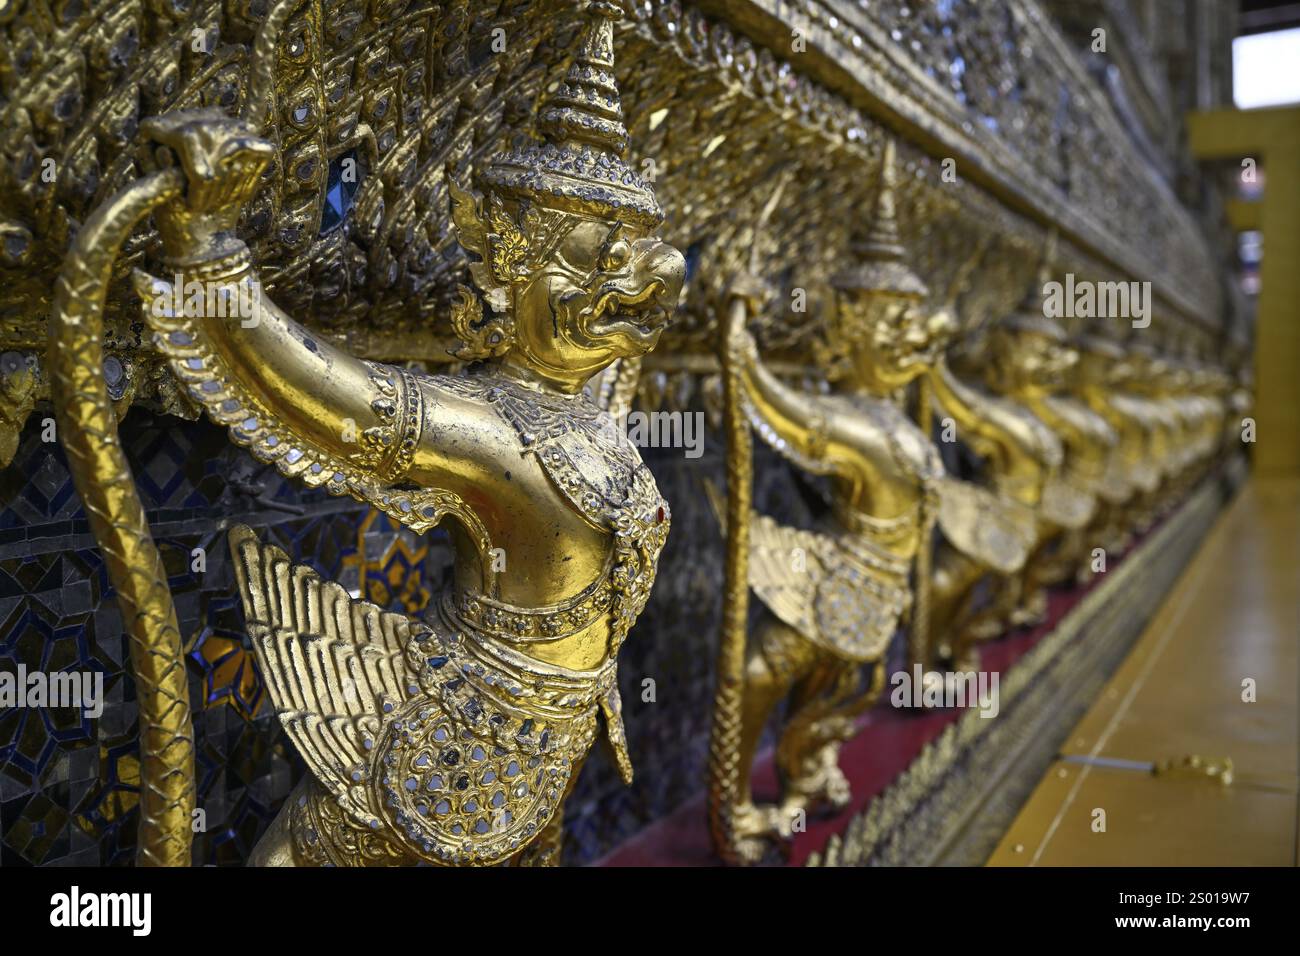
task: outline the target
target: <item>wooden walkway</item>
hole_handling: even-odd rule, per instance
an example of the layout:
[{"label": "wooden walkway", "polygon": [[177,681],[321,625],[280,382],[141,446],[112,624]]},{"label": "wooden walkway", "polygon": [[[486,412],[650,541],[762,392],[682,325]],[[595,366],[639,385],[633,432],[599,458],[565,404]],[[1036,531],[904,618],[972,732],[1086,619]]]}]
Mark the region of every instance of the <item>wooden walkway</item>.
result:
[{"label": "wooden walkway", "polygon": [[[989,865],[1185,866],[1196,865],[1297,865],[1300,844],[1300,479],[1251,479],[1228,508],[1130,654],[1077,727],[989,860]],[[1195,755],[1202,765],[1152,773],[1151,765],[1180,764]],[[1231,760],[1231,783],[1213,774]]]}]

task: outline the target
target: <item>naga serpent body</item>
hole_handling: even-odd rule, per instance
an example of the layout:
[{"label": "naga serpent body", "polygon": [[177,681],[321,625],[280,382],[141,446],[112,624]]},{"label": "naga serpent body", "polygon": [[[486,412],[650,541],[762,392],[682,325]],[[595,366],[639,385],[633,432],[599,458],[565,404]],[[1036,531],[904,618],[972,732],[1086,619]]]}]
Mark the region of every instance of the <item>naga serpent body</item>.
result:
[{"label": "naga serpent body", "polygon": [[[750,514],[752,502],[752,438],[749,421],[744,411],[743,385],[738,359],[726,345],[722,346],[724,412],[728,492],[726,502],[726,552],[721,635],[717,664],[716,688],[709,756],[708,819],[714,847],[727,864],[739,864],[735,820],[740,791],[739,753],[742,730],[746,635],[749,601],[748,562],[750,542]],[[727,304],[730,309],[745,309],[744,299],[734,298]]]},{"label": "naga serpent body", "polygon": [[103,307],[118,250],[139,222],[155,208],[179,195],[185,183],[180,169],[170,169],[140,179],[101,205],[80,229],[56,283],[50,333],[49,364],[58,432],[75,486],[106,563],[127,635],[139,709],[140,751],[139,825],[136,864],[144,866],[188,866],[191,861],[191,819],[195,805],[194,740],[182,641],[164,563],[153,539],[118,433],[117,421],[103,374]]},{"label": "naga serpent body", "polygon": [[[104,202],[85,222],[64,259],[52,306],[48,363],[58,432],[75,486],[107,565],[128,638],[139,709],[140,739],[140,790],[136,864],[146,866],[187,866],[191,864],[192,820],[195,807],[194,738],[182,641],[165,567],[153,538],[118,435],[116,417],[103,376],[103,309],[118,251],[137,225],[157,208],[181,195],[187,183],[180,168],[168,168],[141,178]],[[258,126],[265,124],[274,95],[274,68],[277,44],[286,22],[302,0],[276,0],[261,27],[249,65],[250,80],[245,114]]]}]

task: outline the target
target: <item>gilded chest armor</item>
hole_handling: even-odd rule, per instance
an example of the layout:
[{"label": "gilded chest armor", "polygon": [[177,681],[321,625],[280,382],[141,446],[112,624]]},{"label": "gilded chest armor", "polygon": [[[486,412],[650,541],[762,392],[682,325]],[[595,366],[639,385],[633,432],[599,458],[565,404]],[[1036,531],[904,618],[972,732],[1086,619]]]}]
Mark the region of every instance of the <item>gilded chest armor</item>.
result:
[{"label": "gilded chest armor", "polygon": [[632,770],[625,742],[615,669],[618,650],[647,602],[670,524],[670,511],[635,447],[622,437],[613,418],[580,395],[568,397],[539,392],[510,379],[493,376],[436,377],[437,386],[490,404],[515,430],[524,453],[535,457],[555,488],[591,525],[611,533],[613,545],[603,573],[581,592],[553,605],[539,608],[517,608],[472,591],[444,594],[440,612],[446,621],[473,637],[490,638],[518,649],[525,661],[529,643],[559,640],[584,629],[602,617],[609,619],[609,662],[592,677],[620,773],[630,783]]},{"label": "gilded chest armor", "polygon": [[613,535],[613,547],[603,575],[578,594],[549,607],[533,609],[514,608],[468,590],[443,603],[453,619],[472,628],[488,630],[512,644],[556,640],[583,629],[605,613],[612,614],[610,652],[613,658],[646,603],[670,522],[670,511],[634,446],[622,438],[613,419],[581,395],[569,397],[543,393],[506,378],[485,375],[474,377],[435,376],[438,387],[490,404],[516,430],[523,453],[535,458],[553,485],[588,523]]}]

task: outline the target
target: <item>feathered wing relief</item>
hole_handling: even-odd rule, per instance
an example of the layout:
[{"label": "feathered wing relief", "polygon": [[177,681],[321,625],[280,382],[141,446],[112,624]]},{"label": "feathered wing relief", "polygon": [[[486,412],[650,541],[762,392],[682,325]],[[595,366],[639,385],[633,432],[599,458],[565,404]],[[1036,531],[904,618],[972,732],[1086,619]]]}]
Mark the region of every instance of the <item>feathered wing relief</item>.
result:
[{"label": "feathered wing relief", "polygon": [[371,784],[371,757],[391,726],[394,714],[412,693],[414,676],[407,667],[406,647],[419,624],[401,614],[385,611],[370,602],[353,599],[339,583],[323,580],[309,567],[294,564],[281,549],[260,543],[251,528],[235,526],[228,537],[247,628],[274,707],[286,731],[314,775],[358,823],[368,827],[380,819]]},{"label": "feathered wing relief", "polygon": [[767,516],[754,511],[751,518],[749,561],[749,585],[768,609],[780,619],[801,633],[812,637],[818,634],[816,608],[817,584],[825,574],[817,543],[819,539],[815,534],[781,525]]},{"label": "feathered wing relief", "polygon": [[1013,574],[1022,568],[1034,545],[1037,535],[1036,517],[1033,510],[1011,499],[1000,496],[969,482],[946,478],[939,483],[939,499],[938,524],[948,542],[958,551],[982,565],[1003,574]]},{"label": "feathered wing relief", "polygon": [[848,535],[843,538],[786,527],[767,516],[755,513],[751,530],[750,563],[750,586],[773,614],[827,652],[847,660],[865,662],[881,659],[912,601],[907,585],[907,565],[883,568]]},{"label": "feathered wing relief", "polygon": [[[750,519],[748,585],[775,617],[829,653],[847,660],[864,662],[878,659],[884,654],[912,602],[906,582],[909,565],[866,550],[856,536],[806,530],[783,525],[771,517],[754,510]],[[705,489],[716,517],[725,524],[724,504],[716,487],[706,482]]]},{"label": "feathered wing relief", "polygon": [[422,621],[350,597],[341,586],[292,561],[276,547],[261,544],[250,529],[240,526],[229,533],[249,633],[279,719],[326,795],[308,795],[305,809],[318,821],[333,812],[318,801],[330,800],[346,815],[337,828],[355,835],[298,832],[300,854],[323,853],[322,863],[363,863],[361,852],[345,855],[340,847],[355,847],[365,839],[387,845],[369,853],[383,861],[481,865],[498,863],[518,852],[547,825],[597,733],[597,709],[608,707],[613,671],[592,686],[559,668],[541,668],[517,654],[478,647],[435,610]]},{"label": "feathered wing relief", "polygon": [[1089,522],[1096,510],[1096,496],[1072,476],[1058,472],[1045,482],[1040,503],[1040,512],[1045,520],[1058,528],[1073,531],[1083,529]]}]

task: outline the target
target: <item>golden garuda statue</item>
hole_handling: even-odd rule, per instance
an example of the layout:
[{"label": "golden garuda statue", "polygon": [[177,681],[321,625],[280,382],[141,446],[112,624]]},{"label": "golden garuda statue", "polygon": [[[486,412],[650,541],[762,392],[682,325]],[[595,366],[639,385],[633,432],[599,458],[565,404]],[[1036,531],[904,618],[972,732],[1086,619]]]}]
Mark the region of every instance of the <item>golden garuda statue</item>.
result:
[{"label": "golden garuda statue", "polygon": [[[1040,560],[1030,562],[1026,591],[1032,601],[1039,601],[1045,587],[1088,576],[1093,548],[1102,544],[1105,510],[1126,500],[1127,485],[1117,468],[1119,435],[1106,419],[1074,394],[1081,378],[1097,374],[1095,364],[1085,364],[1075,341],[1055,343],[1062,371],[1056,388],[1043,392],[1032,391],[1024,396],[1025,406],[1057,434],[1063,445],[1063,461],[1058,484],[1052,493],[1067,497],[1066,506],[1059,509],[1068,523],[1059,527],[1054,540],[1040,549]],[[1039,608],[1028,609],[1035,615]]]},{"label": "golden garuda statue", "polygon": [[[1128,509],[1137,496],[1156,487],[1158,474],[1145,455],[1146,437],[1139,422],[1121,412],[1112,402],[1112,397],[1127,385],[1133,371],[1125,351],[1112,340],[1093,330],[1075,336],[1070,343],[1078,359],[1072,375],[1068,376],[1064,397],[1073,399],[1105,422],[1114,436],[1115,444],[1107,459],[1105,472],[1096,486],[1099,505],[1087,532],[1091,546],[1101,547],[1108,554],[1119,555],[1131,544],[1131,532],[1127,519]],[[1087,573],[1081,569],[1081,577],[1088,577]]]},{"label": "golden garuda statue", "polygon": [[[833,296],[822,357],[836,390],[825,396],[789,387],[765,365],[746,326],[768,297],[761,280],[744,274],[732,283],[721,335],[728,426],[727,577],[710,768],[710,823],[716,850],[730,863],[757,863],[807,813],[847,806],[851,792],[838,763],[839,746],[856,732],[855,718],[875,701],[884,684],[886,653],[913,601],[913,575],[928,583],[930,534],[937,524],[957,549],[979,565],[1004,563],[1024,556],[979,514],[986,504],[978,489],[945,479],[942,461],[928,434],[907,416],[900,398],[910,383],[929,372],[952,327],[951,319],[924,306],[929,289],[907,264],[896,219],[894,142],[884,146],[880,189],[867,236],[852,245],[853,262],[832,278]],[[751,430],[797,467],[830,480],[832,503],[826,519],[810,530],[788,527],[750,509]],[[753,759],[769,716],[784,699],[789,705],[775,754],[782,790],[779,805],[755,805],[750,783]],[[756,628],[747,629],[748,590],[752,589],[765,608]],[[913,629],[926,634],[923,611],[913,615]]]},{"label": "golden garuda statue", "polygon": [[563,801],[602,725],[625,781],[631,779],[616,676],[617,654],[649,595],[669,526],[669,510],[637,452],[583,388],[618,359],[634,359],[655,347],[675,308],[686,270],[682,254],[654,236],[663,216],[652,190],[624,161],[627,138],[613,72],[613,27],[618,5],[593,1],[565,78],[543,103],[535,120],[541,137],[510,149],[481,171],[482,194],[453,186],[454,219],[461,243],[478,258],[469,268],[476,290],[463,287],[451,321],[461,340],[456,357],[472,364],[465,375],[431,375],[358,359],[308,332],[264,296],[248,249],[233,230],[276,149],[248,123],[208,111],[167,114],[146,123],[161,165],[149,203],[161,232],[167,275],[136,277],[155,342],[193,398],[253,456],[310,485],[367,502],[419,533],[447,521],[456,559],[448,586],[418,619],[362,602],[239,526],[229,536],[248,629],[276,711],[310,771],[252,855],[260,865],[488,864],[555,860]]},{"label": "golden garuda statue", "polygon": [[1219,450],[1228,410],[1222,389],[1226,378],[1221,371],[1207,363],[1204,356],[1198,352],[1189,361],[1189,378],[1183,394],[1184,400],[1193,404],[1197,411],[1196,440],[1196,480],[1200,478],[1213,466]]},{"label": "golden garuda statue", "polygon": [[1173,491],[1175,497],[1187,493],[1203,476],[1208,460],[1217,447],[1222,425],[1223,406],[1213,395],[1212,376],[1195,355],[1180,355],[1171,351],[1166,358],[1167,371],[1163,381],[1164,403],[1172,409],[1180,422],[1178,444],[1181,450]]},{"label": "golden garuda statue", "polygon": [[1132,423],[1143,438],[1142,447],[1150,472],[1140,494],[1134,497],[1127,520],[1129,526],[1140,533],[1154,524],[1166,503],[1166,493],[1172,486],[1172,480],[1180,470],[1178,442],[1180,423],[1175,411],[1164,402],[1167,365],[1164,359],[1148,341],[1137,338],[1143,333],[1135,332],[1126,347],[1127,368],[1125,380],[1109,398],[1111,406]]},{"label": "golden garuda statue", "polygon": [[[966,353],[962,377],[953,370],[946,355],[937,360],[932,375],[934,406],[943,423],[981,462],[980,487],[986,492],[974,520],[1000,530],[999,562],[981,561],[948,545],[941,546],[936,561],[929,640],[922,658],[914,654],[912,664],[949,664],[956,671],[974,670],[979,666],[975,642],[1001,635],[1021,610],[1026,562],[1064,516],[1044,506],[1063,501],[1052,493],[1064,457],[1060,438],[1016,397],[1053,390],[1061,371],[1058,330],[1040,324],[1048,321],[1022,308],[983,329],[981,348]],[[991,582],[981,603],[977,603],[983,581]]]},{"label": "golden garuda statue", "polygon": [[1042,314],[1042,291],[1049,280],[1054,236],[1041,268],[1017,310],[993,325],[991,349],[995,361],[988,366],[984,380],[989,391],[1017,405],[1053,433],[1060,446],[1060,465],[1047,471],[1036,507],[1037,541],[1018,584],[1001,590],[1001,611],[985,618],[991,633],[1009,626],[1034,625],[1046,616],[1046,587],[1074,576],[1090,539],[1088,529],[1099,509],[1117,435],[1101,416],[1067,394],[1079,362],[1079,353],[1068,343],[1066,331],[1059,322]]}]

